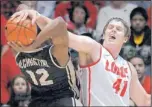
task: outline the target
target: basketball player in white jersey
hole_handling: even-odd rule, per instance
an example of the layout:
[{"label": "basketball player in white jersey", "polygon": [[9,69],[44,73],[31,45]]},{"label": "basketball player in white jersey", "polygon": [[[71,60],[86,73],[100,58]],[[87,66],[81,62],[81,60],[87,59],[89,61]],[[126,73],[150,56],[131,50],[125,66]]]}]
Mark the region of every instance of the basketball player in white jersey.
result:
[{"label": "basketball player in white jersey", "polygon": [[[129,38],[129,32],[130,32],[129,28],[125,22],[122,19],[118,18],[114,18],[109,21],[105,27],[103,35],[104,39],[103,45],[102,45],[98,43],[94,40],[88,37],[75,35],[75,34],[68,32],[67,35],[63,35],[53,36],[53,38],[61,38],[61,41],[68,40],[69,44],[69,47],[76,50],[80,53],[80,63],[81,67],[87,69],[86,74],[86,79],[88,80],[83,80],[83,82],[87,81],[87,86],[85,91],[88,93],[84,94],[83,94],[85,98],[85,103],[84,104],[88,106],[129,106],[129,98],[130,98],[135,102],[137,106],[150,106],[151,104],[151,95],[147,94],[146,92],[141,85],[138,79],[136,70],[135,69],[132,64],[128,62],[119,56],[120,51],[124,43],[126,43]],[[33,23],[38,19],[40,20],[41,19],[43,25],[49,28],[48,26],[52,27],[51,26],[51,22],[52,20],[39,14],[36,11],[32,10],[23,10],[23,11],[15,13],[12,17],[12,19],[16,17],[20,19],[25,20],[28,16],[32,19]],[[11,44],[19,50],[30,50],[30,48],[35,48],[41,44],[43,42],[49,38],[49,33],[54,33],[59,32],[66,32],[60,28],[58,31],[54,31],[50,32],[50,30],[49,29],[45,29],[45,35],[39,35],[35,41],[31,46],[27,47],[18,46]],[[61,23],[62,21],[61,25],[65,30],[66,24],[60,17]],[[60,41],[55,41],[58,42]]]}]

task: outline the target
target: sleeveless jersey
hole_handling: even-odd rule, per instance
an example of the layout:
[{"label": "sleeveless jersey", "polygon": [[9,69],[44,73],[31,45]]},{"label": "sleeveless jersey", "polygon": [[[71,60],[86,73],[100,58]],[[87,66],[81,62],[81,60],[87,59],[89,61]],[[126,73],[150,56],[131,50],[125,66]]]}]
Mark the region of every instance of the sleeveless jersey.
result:
[{"label": "sleeveless jersey", "polygon": [[80,74],[79,75],[81,87],[80,91],[81,99],[82,103],[86,106],[129,106],[129,91],[131,76],[131,72],[127,61],[125,61],[122,57],[118,56],[118,58],[114,60],[110,53],[103,47],[101,47],[100,53],[100,57],[98,61],[88,66],[81,66]]},{"label": "sleeveless jersey", "polygon": [[30,83],[31,83],[32,87],[31,93],[34,100],[34,98],[37,98],[48,99],[53,100],[64,97],[79,97],[78,88],[77,90],[76,81],[76,76],[74,68],[72,63],[70,59],[65,67],[60,67],[56,59],[52,56],[51,51],[51,46],[45,46],[45,47],[38,49],[33,52],[22,52],[16,55],[16,61],[22,72]]}]

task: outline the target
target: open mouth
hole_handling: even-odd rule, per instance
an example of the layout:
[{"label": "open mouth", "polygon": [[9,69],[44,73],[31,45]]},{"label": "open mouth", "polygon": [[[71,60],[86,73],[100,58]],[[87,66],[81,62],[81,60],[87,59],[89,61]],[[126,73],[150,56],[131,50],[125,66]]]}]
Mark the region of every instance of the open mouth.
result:
[{"label": "open mouth", "polygon": [[116,39],[116,37],[112,35],[111,34],[110,39]]}]

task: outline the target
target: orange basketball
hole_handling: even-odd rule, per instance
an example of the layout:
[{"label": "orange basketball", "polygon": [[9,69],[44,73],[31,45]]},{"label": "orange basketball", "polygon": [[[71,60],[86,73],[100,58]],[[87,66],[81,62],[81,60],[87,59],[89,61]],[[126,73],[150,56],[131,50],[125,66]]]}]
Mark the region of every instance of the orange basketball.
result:
[{"label": "orange basketball", "polygon": [[16,43],[22,43],[20,44],[27,46],[25,45],[29,45],[36,39],[37,33],[37,27],[35,23],[33,26],[30,19],[27,19],[22,22],[17,23],[16,20],[18,18],[12,20],[8,20],[6,25],[5,30],[6,37],[8,41],[8,42],[12,42],[12,41]]}]

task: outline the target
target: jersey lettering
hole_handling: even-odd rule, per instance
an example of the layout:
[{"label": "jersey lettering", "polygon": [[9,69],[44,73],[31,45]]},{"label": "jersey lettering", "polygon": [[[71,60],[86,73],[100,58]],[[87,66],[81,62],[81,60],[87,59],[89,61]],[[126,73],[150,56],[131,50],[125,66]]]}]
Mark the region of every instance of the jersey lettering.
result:
[{"label": "jersey lettering", "polygon": [[105,70],[109,71],[117,75],[118,75],[123,78],[126,77],[127,72],[128,74],[127,68],[122,67],[118,67],[114,62],[110,63],[107,59],[106,63]]}]

